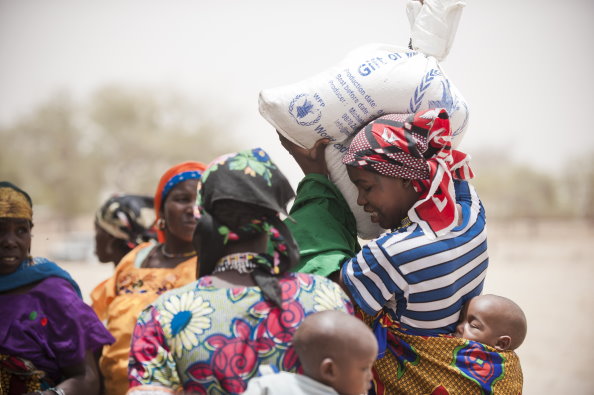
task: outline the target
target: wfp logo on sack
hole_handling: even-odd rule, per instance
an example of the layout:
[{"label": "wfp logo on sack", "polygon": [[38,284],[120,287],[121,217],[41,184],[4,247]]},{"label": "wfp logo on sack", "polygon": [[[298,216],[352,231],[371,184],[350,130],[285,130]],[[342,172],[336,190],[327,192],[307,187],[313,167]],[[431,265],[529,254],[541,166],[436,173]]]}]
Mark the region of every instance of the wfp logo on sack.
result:
[{"label": "wfp logo on sack", "polygon": [[310,126],[320,121],[322,114],[319,108],[324,106],[325,104],[317,94],[313,96],[306,94],[298,94],[291,102],[288,109],[291,115],[300,126]]}]

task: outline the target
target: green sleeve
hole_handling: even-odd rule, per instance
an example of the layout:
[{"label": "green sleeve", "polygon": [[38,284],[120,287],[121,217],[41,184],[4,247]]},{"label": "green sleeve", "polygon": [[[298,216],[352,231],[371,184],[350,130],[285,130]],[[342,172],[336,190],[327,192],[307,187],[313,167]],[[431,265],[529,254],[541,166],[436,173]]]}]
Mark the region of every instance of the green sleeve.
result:
[{"label": "green sleeve", "polygon": [[287,217],[285,223],[291,231],[298,244],[301,257],[299,265],[293,271],[322,275],[326,276],[339,270],[341,263],[355,255],[360,248],[358,244],[355,219],[342,195],[334,184],[321,174],[309,174],[300,182],[294,203],[289,214],[296,222]]}]

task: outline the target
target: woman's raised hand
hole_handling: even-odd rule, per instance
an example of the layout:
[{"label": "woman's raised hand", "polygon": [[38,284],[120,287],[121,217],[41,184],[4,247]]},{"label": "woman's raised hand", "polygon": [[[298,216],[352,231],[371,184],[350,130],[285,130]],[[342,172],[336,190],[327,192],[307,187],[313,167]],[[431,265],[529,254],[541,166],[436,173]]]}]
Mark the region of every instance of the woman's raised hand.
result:
[{"label": "woman's raised hand", "polygon": [[328,174],[324,153],[326,146],[331,140],[327,138],[323,138],[317,141],[312,148],[308,149],[302,147],[292,142],[277,131],[281,144],[289,153],[293,157],[304,173],[305,175],[314,173],[326,175]]}]

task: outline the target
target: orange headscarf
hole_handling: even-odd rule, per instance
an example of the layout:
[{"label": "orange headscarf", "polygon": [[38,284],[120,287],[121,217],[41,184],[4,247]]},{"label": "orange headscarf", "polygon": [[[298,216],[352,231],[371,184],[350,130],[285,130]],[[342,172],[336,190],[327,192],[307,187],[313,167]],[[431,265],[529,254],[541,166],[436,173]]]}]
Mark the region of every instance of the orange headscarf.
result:
[{"label": "orange headscarf", "polygon": [[[191,179],[199,179],[206,166],[200,162],[188,161],[176,165],[167,170],[160,179],[155,195],[154,204],[156,215],[156,225],[160,219],[160,213],[164,200],[173,187],[179,183]],[[165,233],[156,226],[157,230],[158,240],[162,244],[165,240]]]}]

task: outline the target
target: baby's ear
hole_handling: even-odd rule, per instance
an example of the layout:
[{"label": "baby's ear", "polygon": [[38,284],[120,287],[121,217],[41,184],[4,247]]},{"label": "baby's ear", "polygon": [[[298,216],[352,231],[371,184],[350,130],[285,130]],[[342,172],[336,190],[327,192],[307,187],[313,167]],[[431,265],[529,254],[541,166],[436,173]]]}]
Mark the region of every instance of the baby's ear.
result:
[{"label": "baby's ear", "polygon": [[498,338],[495,345],[494,345],[496,349],[500,351],[504,351],[509,349],[511,345],[511,337],[506,335],[503,335]]},{"label": "baby's ear", "polygon": [[334,382],[335,377],[337,373],[336,368],[336,366],[331,358],[324,358],[320,365],[320,373],[322,378],[325,382],[330,383]]}]

